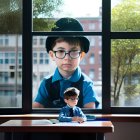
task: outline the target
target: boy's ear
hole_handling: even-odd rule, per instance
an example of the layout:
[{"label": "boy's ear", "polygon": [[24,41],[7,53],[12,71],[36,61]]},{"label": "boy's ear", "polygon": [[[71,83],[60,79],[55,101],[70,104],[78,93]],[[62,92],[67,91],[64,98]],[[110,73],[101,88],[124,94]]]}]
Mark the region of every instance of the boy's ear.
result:
[{"label": "boy's ear", "polygon": [[53,51],[50,50],[49,53],[50,58],[54,61],[54,55]]},{"label": "boy's ear", "polygon": [[67,103],[67,99],[64,99],[64,102]]},{"label": "boy's ear", "polygon": [[81,57],[81,61],[84,57],[85,55],[85,52],[82,52],[81,55],[80,59]]}]

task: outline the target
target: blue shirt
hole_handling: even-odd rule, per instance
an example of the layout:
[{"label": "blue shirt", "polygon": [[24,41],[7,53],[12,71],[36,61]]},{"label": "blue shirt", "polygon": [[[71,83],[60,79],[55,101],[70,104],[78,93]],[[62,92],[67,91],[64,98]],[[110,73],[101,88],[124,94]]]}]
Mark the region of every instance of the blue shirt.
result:
[{"label": "blue shirt", "polygon": [[[71,122],[72,121],[72,117],[70,117],[70,110],[69,112],[70,108],[67,104],[66,106],[62,107],[61,111],[60,109],[59,117],[59,121],[62,122]],[[87,119],[85,115],[82,111],[81,108],[80,108],[76,106],[74,106],[73,109],[73,113],[75,117],[77,116],[78,117],[82,117],[85,122]]]},{"label": "blue shirt", "polygon": [[[93,82],[88,76],[81,72],[81,71],[80,67],[78,67],[70,78],[68,79],[63,78],[59,72],[58,68],[56,68],[55,72],[52,78],[52,83],[56,81],[60,81],[60,95],[63,99],[63,94],[65,90],[69,87],[70,87],[72,82],[76,82],[80,79],[81,75],[82,74],[84,78],[83,81],[83,106],[88,103],[93,102],[97,103],[96,104],[96,108],[98,106],[99,102],[97,101],[96,94],[94,90],[94,87]],[[42,80],[42,81],[38,90],[37,97],[35,98],[35,102],[37,102],[41,104],[45,107],[46,107],[46,100],[48,96],[48,92],[46,88],[46,79],[50,78],[50,76],[46,77]]]}]

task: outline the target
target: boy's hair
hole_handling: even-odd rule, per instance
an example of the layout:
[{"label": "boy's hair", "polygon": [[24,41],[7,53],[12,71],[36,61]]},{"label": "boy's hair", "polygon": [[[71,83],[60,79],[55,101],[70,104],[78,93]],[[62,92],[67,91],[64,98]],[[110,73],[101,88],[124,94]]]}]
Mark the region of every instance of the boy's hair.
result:
[{"label": "boy's hair", "polygon": [[83,51],[84,51],[83,47],[84,48],[83,44],[84,45],[78,37],[77,38],[73,37],[60,37],[56,39],[52,45],[51,49],[52,51],[53,47],[57,44],[55,43],[66,42],[70,45],[75,46],[80,46],[82,52]]},{"label": "boy's hair", "polygon": [[71,88],[67,88],[64,92],[64,99],[68,99],[72,96],[79,96],[80,91],[76,88],[74,87],[69,87]]}]

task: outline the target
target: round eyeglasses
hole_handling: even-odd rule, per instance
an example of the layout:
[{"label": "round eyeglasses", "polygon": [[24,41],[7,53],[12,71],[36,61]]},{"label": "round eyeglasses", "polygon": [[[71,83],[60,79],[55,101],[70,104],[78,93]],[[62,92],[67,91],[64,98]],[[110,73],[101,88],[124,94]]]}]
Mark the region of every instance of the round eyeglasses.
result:
[{"label": "round eyeglasses", "polygon": [[79,57],[81,53],[81,51],[77,50],[66,51],[64,50],[60,50],[54,51],[53,49],[54,54],[55,52],[55,57],[61,59],[65,58],[66,54],[67,54],[71,57],[69,58],[75,59]]},{"label": "round eyeglasses", "polygon": [[78,98],[69,98],[69,100],[73,101],[78,100],[80,99]]}]

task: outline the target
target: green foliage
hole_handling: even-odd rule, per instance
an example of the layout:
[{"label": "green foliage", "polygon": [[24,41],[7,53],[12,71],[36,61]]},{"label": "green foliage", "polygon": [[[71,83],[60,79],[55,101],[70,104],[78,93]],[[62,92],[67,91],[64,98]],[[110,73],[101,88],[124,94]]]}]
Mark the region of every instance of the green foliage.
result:
[{"label": "green foliage", "polygon": [[[22,32],[22,0],[0,0],[0,34],[21,34]],[[36,31],[50,31],[50,30],[54,25],[53,26],[54,21],[53,20],[51,21],[48,19],[46,18],[52,18],[54,13],[57,12],[59,12],[59,6],[63,4],[62,3],[63,0],[33,0],[33,30]],[[42,17],[44,18],[39,18]]]},{"label": "green foliage", "polygon": [[33,0],[33,30],[36,31],[50,31],[51,29],[54,25],[53,15],[55,12],[59,12],[59,7],[63,4],[63,0]]},{"label": "green foliage", "polygon": [[22,11],[21,6],[22,8],[21,2],[23,1],[15,0],[9,0],[3,1],[5,0],[0,0],[0,34],[20,34],[22,31]]},{"label": "green foliage", "polygon": [[112,16],[111,22],[111,26],[112,24],[111,29],[113,31],[140,31],[140,23],[139,25],[140,21],[140,1],[138,0],[123,0],[122,3],[118,4],[115,8],[112,9],[112,13],[111,18]]},{"label": "green foliage", "polygon": [[126,88],[129,90],[125,90],[127,89],[123,86],[124,80],[127,76],[128,83],[127,87],[132,87],[132,83],[131,81],[134,74],[140,74],[140,61],[139,63],[140,57],[140,40],[136,39],[119,39],[115,40],[112,40],[111,57],[111,66],[112,74],[113,90],[113,94],[114,100],[116,103],[117,104],[118,99],[119,101],[119,97],[122,89],[122,92],[124,89],[124,92],[128,91],[130,92],[126,93],[126,97],[128,94],[128,96],[136,94],[135,89],[133,92],[128,88]]},{"label": "green foliage", "polygon": [[136,92],[136,85],[125,85],[124,88],[126,94],[127,92],[127,96],[130,96],[135,94]]},{"label": "green foliage", "polygon": [[[125,92],[127,91],[126,95],[132,95],[136,94],[135,90],[135,86],[132,86],[131,83],[131,79],[134,73],[135,74],[140,74],[140,63],[139,65],[140,57],[140,39],[114,39],[113,41],[112,39],[111,50],[111,67],[112,73],[113,91],[114,103],[117,103],[118,102],[121,91],[121,90]],[[123,0],[122,2],[112,9],[112,18],[111,22],[112,28],[111,26],[112,31],[140,31],[140,9],[139,11],[140,4],[139,0]],[[128,85],[124,87],[123,85],[125,77],[128,77]],[[133,93],[132,91],[133,89]]]},{"label": "green foliage", "polygon": [[35,31],[50,31],[53,26],[54,28],[54,23],[55,21],[54,20],[39,18],[34,18],[33,21],[33,26],[34,24],[33,29]]},{"label": "green foliage", "polygon": [[37,17],[41,16],[46,17],[51,17],[52,16],[52,12],[59,12],[59,9],[58,9],[61,4],[62,6],[62,0],[33,0],[33,17],[37,18]]},{"label": "green foliage", "polygon": [[[119,69],[122,73],[123,76],[126,72],[127,70],[127,75],[129,71],[137,70],[139,70],[134,68],[139,64],[140,52],[140,40],[136,39],[119,39],[115,40],[112,40],[111,57],[112,55],[111,60],[112,60],[111,62],[113,71],[115,71],[117,66],[118,68],[119,66]],[[129,69],[130,66],[134,66],[132,67]]]}]

